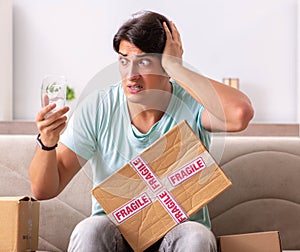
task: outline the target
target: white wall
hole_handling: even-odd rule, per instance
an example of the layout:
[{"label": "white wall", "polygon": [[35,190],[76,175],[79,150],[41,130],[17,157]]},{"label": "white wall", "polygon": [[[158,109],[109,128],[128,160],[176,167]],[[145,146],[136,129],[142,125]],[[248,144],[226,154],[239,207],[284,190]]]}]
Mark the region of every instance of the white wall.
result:
[{"label": "white wall", "polygon": [[296,28],[297,0],[253,0],[249,1],[233,0],[202,0],[198,1],[192,0],[155,0],[149,1],[143,0],[111,1],[87,0],[14,0],[14,119],[32,120],[40,107],[39,92],[40,83],[43,76],[50,73],[65,74],[78,93],[82,92],[86,84],[102,69],[115,62],[116,56],[112,48],[112,38],[119,26],[133,13],[142,9],[148,9],[160,12],[174,21],[181,32],[185,51],[184,56],[185,61],[194,66],[199,72],[221,81],[223,77],[239,77],[241,90],[245,92],[250,96],[256,111],[254,122],[290,123],[297,122],[296,39],[297,41]]},{"label": "white wall", "polygon": [[12,70],[12,19],[13,21],[12,14],[12,0],[0,0],[0,120],[12,120],[13,116],[12,106],[13,102],[12,79],[13,75]]}]

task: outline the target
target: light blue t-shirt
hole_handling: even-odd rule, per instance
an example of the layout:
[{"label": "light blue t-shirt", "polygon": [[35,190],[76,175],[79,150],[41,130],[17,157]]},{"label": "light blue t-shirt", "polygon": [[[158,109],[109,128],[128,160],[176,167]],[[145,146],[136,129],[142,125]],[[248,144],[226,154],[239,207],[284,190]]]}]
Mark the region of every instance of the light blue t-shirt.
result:
[{"label": "light blue t-shirt", "polygon": [[[191,97],[188,93],[172,80],[170,80],[173,87],[172,96],[166,111],[160,120],[145,134],[141,133],[131,123],[125,95],[121,83],[111,87],[106,91],[96,90],[85,98],[77,107],[70,120],[67,128],[61,137],[61,142],[84,159],[89,160],[92,168],[93,178],[93,185],[95,186],[122,167],[182,120],[186,120],[205,146],[208,148],[210,143],[210,134],[201,126],[201,118],[204,107]],[[207,207],[204,207],[190,219],[198,221],[209,227],[210,223]],[[103,210],[93,196],[92,199],[92,215],[104,214]]]}]

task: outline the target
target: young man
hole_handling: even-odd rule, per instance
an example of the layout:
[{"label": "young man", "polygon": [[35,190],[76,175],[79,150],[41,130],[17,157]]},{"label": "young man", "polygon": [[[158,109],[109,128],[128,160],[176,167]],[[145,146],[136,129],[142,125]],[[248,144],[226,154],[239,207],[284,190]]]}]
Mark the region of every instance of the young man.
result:
[{"label": "young man", "polygon": [[[37,199],[48,199],[57,196],[85,163],[89,159],[93,170],[93,183],[96,185],[123,166],[161,136],[182,120],[186,120],[204,144],[209,147],[209,131],[239,131],[245,129],[253,116],[253,111],[250,100],[241,92],[191,71],[182,64],[183,49],[179,32],[174,23],[158,13],[144,12],[134,16],[119,29],[113,40],[114,50],[119,54],[119,68],[122,79],[121,83],[111,87],[107,93],[94,92],[80,104],[60,140],[60,134],[65,127],[67,106],[47,117],[46,116],[56,105],[48,105],[39,112],[36,118],[36,123],[40,133],[39,141],[49,149],[38,147],[30,167],[32,191]],[[79,223],[73,232],[70,240],[69,251],[132,251],[114,224],[110,222],[97,202],[93,199],[92,216]],[[213,234],[210,230],[210,222],[207,208],[205,206],[189,220],[176,226],[161,240],[147,250],[152,251],[216,251],[216,242]]]}]

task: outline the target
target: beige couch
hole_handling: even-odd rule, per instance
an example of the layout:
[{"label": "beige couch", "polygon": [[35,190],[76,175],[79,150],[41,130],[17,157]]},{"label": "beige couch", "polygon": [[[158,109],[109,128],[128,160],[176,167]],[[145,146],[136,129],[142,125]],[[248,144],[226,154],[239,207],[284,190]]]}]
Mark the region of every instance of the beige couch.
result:
[{"label": "beige couch", "polygon": [[[241,137],[231,136],[226,138],[218,136],[213,138],[211,152],[233,182],[233,186],[209,204],[213,228],[216,235],[241,233],[274,230],[279,230],[281,235],[283,250],[300,250],[300,196],[299,192],[300,182],[300,138],[296,137]],[[39,249],[49,251],[66,251],[69,237],[75,225],[81,220],[90,214],[90,204],[91,175],[88,166],[80,171],[60,196],[54,199],[41,202]],[[31,195],[28,168],[36,146],[35,141],[35,136],[29,135],[0,135],[0,167],[1,171],[0,196]]]}]

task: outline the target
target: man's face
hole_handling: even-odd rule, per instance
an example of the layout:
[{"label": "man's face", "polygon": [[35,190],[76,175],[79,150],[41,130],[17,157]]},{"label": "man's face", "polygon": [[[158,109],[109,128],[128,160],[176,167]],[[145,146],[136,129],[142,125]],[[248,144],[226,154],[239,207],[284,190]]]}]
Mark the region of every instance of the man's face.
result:
[{"label": "man's face", "polygon": [[161,62],[159,57],[152,54],[147,54],[126,40],[122,40],[119,47],[119,68],[122,79],[122,83],[125,94],[128,100],[134,103],[142,103],[147,102],[150,97],[154,98],[153,95],[158,93],[157,91],[170,91],[169,77],[165,73],[161,65]]}]

